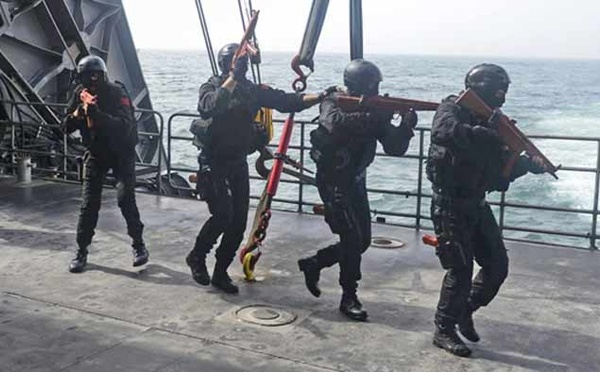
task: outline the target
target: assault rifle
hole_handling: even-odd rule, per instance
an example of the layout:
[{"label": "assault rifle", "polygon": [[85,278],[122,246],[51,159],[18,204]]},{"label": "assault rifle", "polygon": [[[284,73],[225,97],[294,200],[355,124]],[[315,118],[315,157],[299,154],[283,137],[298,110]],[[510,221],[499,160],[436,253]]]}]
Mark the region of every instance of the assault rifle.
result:
[{"label": "assault rifle", "polygon": [[253,12],[252,17],[249,22],[238,48],[235,53],[232,63],[231,67],[233,68],[236,60],[246,52],[252,56],[258,54],[258,49],[253,46],[250,41],[254,34],[258,19],[259,11],[257,10]]},{"label": "assault rifle", "polygon": [[[499,120],[498,129],[498,133],[505,145],[509,148],[511,155],[503,171],[504,177],[509,177],[516,162],[523,151],[530,157],[536,156],[542,159],[544,166],[548,173],[557,179],[556,172],[561,166],[554,166],[546,156],[524,135],[510,118],[503,114]],[[493,111],[472,89],[468,89],[457,99],[456,103],[462,107],[472,112],[483,119],[488,120],[493,113]]]},{"label": "assault rifle", "polygon": [[[80,100],[84,106],[84,107],[87,111],[87,107],[91,105],[95,105],[97,102],[97,96],[91,94],[87,89],[83,89],[80,94]],[[87,126],[89,129],[93,128],[93,122],[91,118],[86,114],[86,122]]]},{"label": "assault rifle", "polygon": [[367,108],[391,111],[401,114],[401,115],[406,113],[410,110],[419,111],[434,111],[438,109],[439,104],[434,102],[423,101],[385,96],[367,96],[356,97],[345,95],[339,95],[336,99],[339,107],[344,111],[350,112],[359,110],[362,108]]}]

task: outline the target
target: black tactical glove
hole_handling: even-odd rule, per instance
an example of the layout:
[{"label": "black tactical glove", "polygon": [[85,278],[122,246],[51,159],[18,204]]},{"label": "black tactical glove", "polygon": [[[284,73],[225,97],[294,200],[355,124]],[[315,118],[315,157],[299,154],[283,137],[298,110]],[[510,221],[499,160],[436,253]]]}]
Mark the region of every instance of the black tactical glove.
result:
[{"label": "black tactical glove", "polygon": [[417,113],[413,110],[412,109],[405,113],[402,117],[401,124],[399,125],[406,126],[407,126],[413,129],[417,126],[418,122],[418,118]]},{"label": "black tactical glove", "polygon": [[321,102],[328,96],[333,93],[338,91],[339,90],[338,86],[331,86],[329,87],[319,94],[318,99],[319,102]]},{"label": "black tactical glove", "polygon": [[248,57],[245,53],[237,58],[236,59],[233,63],[233,65],[230,74],[232,78],[236,81],[239,81],[243,79],[246,75],[248,68]]},{"label": "black tactical glove", "polygon": [[530,157],[526,158],[529,160],[528,165],[528,170],[530,173],[537,174],[542,174],[546,172],[546,169],[543,164],[541,160],[542,159],[536,158],[540,160],[534,161],[535,158],[528,158]]},{"label": "black tactical glove", "polygon": [[481,125],[477,125],[472,128],[472,133],[475,140],[488,143],[492,143],[501,142],[501,138],[499,136],[497,131],[486,127]]},{"label": "black tactical glove", "polygon": [[493,110],[492,115],[488,118],[487,125],[485,125],[489,128],[497,131],[498,129],[499,123],[504,114],[503,113],[499,108],[497,108]]}]

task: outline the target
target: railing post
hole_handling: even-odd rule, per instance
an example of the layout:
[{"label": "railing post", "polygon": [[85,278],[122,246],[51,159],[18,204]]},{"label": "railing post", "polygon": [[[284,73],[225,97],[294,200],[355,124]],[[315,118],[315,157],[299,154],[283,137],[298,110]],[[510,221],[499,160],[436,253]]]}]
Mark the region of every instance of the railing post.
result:
[{"label": "railing post", "polygon": [[[15,157],[16,149],[16,138],[15,140],[16,132],[15,123],[11,115],[11,164],[14,166],[16,163],[16,155]],[[13,176],[15,172],[15,168],[13,168]]]},{"label": "railing post", "polygon": [[594,200],[592,220],[592,229],[590,239],[590,250],[597,250],[596,244],[597,222],[599,202],[600,180],[600,140],[597,143],[597,157],[596,172],[595,183]]},{"label": "railing post", "polygon": [[171,184],[171,139],[172,121],[177,113],[171,115],[168,119],[167,124],[167,154],[166,158],[167,174],[167,179],[170,186]]},{"label": "railing post", "polygon": [[159,149],[157,167],[158,167],[157,174],[157,181],[156,179],[158,190],[158,194],[160,195],[162,191],[162,160],[164,153],[163,141],[164,129],[164,119],[162,115],[158,113],[160,123],[159,134]]},{"label": "railing post", "polygon": [[504,226],[505,204],[505,191],[501,192],[500,206],[499,225],[500,233],[503,238]]},{"label": "railing post", "polygon": [[67,170],[68,164],[67,159],[68,147],[67,143],[68,139],[69,138],[65,130],[63,133],[63,154],[62,158],[63,174],[63,180],[67,180]]},{"label": "railing post", "polygon": [[421,129],[419,129],[420,136],[419,145],[419,151],[418,174],[418,189],[417,196],[416,219],[416,229],[419,230],[421,226],[421,218],[420,211],[421,213],[422,195],[423,192],[422,187],[423,180],[422,179],[423,164],[424,152],[424,131]]},{"label": "railing post", "polygon": [[[305,148],[304,144],[305,138],[305,127],[306,123],[302,120],[300,127],[301,132],[300,133],[300,164],[304,165],[304,154]],[[303,211],[303,183],[302,179],[299,180],[299,184],[298,205],[297,212],[302,213]],[[304,169],[303,166],[300,170],[301,174],[304,174]]]},{"label": "railing post", "polygon": [[[20,144],[22,150],[24,150],[25,142],[25,127],[24,125],[20,125],[20,135],[21,139]],[[21,120],[20,114],[19,117]]]}]

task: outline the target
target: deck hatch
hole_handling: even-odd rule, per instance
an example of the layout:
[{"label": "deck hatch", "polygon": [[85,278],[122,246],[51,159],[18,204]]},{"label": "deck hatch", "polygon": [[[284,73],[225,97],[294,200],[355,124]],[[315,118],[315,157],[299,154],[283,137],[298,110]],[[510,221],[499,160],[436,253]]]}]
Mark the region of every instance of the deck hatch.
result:
[{"label": "deck hatch", "polygon": [[298,316],[290,311],[285,309],[268,305],[255,304],[244,306],[235,311],[235,316],[240,320],[249,323],[263,326],[274,327],[282,326],[290,324],[296,320]]},{"label": "deck hatch", "polygon": [[386,237],[373,237],[371,241],[371,247],[377,248],[388,249],[396,249],[404,247],[406,245],[401,241],[399,240]]}]

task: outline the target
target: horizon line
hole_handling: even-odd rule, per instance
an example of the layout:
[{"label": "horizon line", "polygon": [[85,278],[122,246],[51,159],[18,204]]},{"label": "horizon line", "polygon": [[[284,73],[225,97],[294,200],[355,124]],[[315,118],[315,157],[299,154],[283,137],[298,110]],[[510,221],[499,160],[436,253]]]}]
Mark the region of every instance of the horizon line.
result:
[{"label": "horizon line", "polygon": [[[525,56],[503,55],[488,55],[466,54],[461,55],[426,53],[405,53],[383,52],[375,52],[368,55],[402,56],[413,57],[435,57],[458,58],[485,58],[508,59],[533,60],[556,60],[581,61],[600,61],[600,56],[596,57],[576,57],[554,56]],[[142,47],[136,47],[136,52],[142,50],[156,51],[173,52],[194,52],[207,53],[206,49],[200,48],[188,48]],[[294,54],[298,51],[273,50],[261,50],[261,52],[266,53]],[[342,55],[346,55],[350,52],[328,51],[324,51],[319,54]]]}]

